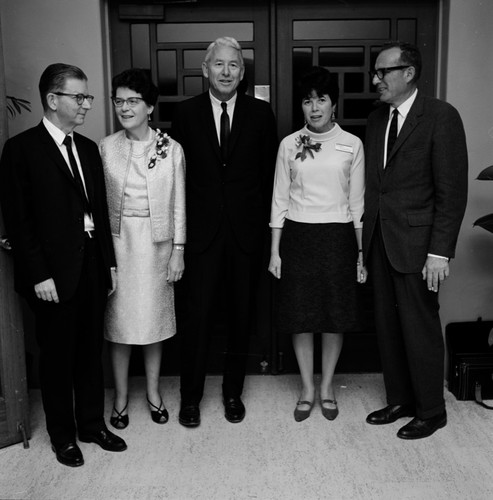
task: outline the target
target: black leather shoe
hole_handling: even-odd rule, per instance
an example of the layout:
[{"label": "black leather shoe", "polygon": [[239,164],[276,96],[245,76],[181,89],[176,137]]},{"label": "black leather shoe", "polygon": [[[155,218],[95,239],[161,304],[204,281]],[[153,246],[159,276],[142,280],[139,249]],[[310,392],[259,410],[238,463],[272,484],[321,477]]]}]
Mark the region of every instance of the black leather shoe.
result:
[{"label": "black leather shoe", "polygon": [[179,413],[179,423],[184,426],[189,428],[198,427],[200,424],[200,410],[199,405],[191,404],[182,405]]},{"label": "black leather shoe", "polygon": [[52,444],[52,450],[56,453],[56,457],[59,462],[66,466],[75,467],[82,466],[84,462],[83,456],[81,450],[75,442],[70,442],[60,445]]},{"label": "black leather shoe", "polygon": [[245,407],[240,397],[224,397],[223,402],[225,409],[225,417],[229,422],[233,423],[237,423],[241,422],[244,418],[246,412]]},{"label": "black leather shoe", "polygon": [[107,429],[102,429],[101,431],[89,434],[83,434],[79,435],[79,441],[87,443],[94,443],[98,444],[101,448],[107,451],[118,452],[126,450],[127,446],[124,440],[111,432]]},{"label": "black leather shoe", "polygon": [[401,418],[414,416],[415,413],[414,408],[409,405],[390,405],[382,409],[375,411],[369,414],[366,419],[367,423],[375,425],[383,425],[395,422],[396,421]]},{"label": "black leather shoe", "polygon": [[431,435],[439,429],[445,427],[447,423],[447,415],[445,410],[443,413],[428,419],[421,419],[416,417],[398,431],[397,436],[402,439],[419,439],[427,437]]}]

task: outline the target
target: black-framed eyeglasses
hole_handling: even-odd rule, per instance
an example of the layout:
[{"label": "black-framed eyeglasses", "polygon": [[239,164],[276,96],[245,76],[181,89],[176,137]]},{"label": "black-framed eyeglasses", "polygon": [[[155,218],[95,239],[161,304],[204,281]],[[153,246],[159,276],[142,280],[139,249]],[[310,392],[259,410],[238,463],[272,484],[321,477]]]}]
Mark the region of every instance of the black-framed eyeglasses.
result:
[{"label": "black-framed eyeglasses", "polygon": [[80,94],[82,93],[76,94],[60,92],[51,92],[54,94],[60,96],[67,96],[72,98],[75,99],[78,105],[82,105],[83,104],[86,99],[90,105],[92,103],[94,99],[94,96],[90,95]]},{"label": "black-framed eyeglasses", "polygon": [[377,76],[379,80],[383,80],[384,76],[393,71],[405,69],[406,69],[412,66],[409,65],[399,65],[401,66],[397,66],[381,68],[375,70],[369,71],[369,73],[372,80],[375,76]]},{"label": "black-framed eyeglasses", "polygon": [[132,108],[136,106],[142,101],[144,101],[144,99],[140,97],[131,97],[127,99],[119,98],[114,98],[112,99],[114,106],[118,108],[123,106],[126,102],[130,108]]}]

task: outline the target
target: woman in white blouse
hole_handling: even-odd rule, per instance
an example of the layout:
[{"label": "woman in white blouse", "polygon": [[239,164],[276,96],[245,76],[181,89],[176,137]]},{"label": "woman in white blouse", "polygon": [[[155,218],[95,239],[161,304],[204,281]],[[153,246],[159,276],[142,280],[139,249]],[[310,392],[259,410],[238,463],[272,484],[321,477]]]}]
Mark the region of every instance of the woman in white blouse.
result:
[{"label": "woman in white blouse", "polygon": [[322,375],[320,389],[320,402],[323,415],[331,421],[338,416],[338,408],[332,380],[343,342],[343,333],[358,330],[357,283],[365,283],[367,276],[363,263],[361,247],[364,188],[364,155],[362,142],[355,136],[344,131],[333,120],[339,93],[337,78],[324,68],[314,67],[300,80],[303,112],[306,124],[304,128],[288,136],[281,142],[277,159],[271,213],[272,238],[269,271],[279,280],[277,322],[278,333],[291,335],[302,381],[302,392],[294,412],[295,421],[301,421],[309,417],[315,401],[315,387],[313,373],[314,333],[322,334]]}]

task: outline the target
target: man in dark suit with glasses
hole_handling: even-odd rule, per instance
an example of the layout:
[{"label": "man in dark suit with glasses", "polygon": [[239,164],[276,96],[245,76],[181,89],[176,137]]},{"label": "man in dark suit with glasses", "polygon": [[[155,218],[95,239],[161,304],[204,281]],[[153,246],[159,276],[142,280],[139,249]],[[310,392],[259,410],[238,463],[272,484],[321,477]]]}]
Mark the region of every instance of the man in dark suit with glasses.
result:
[{"label": "man in dark suit with glasses", "polygon": [[375,316],[388,406],[367,416],[367,422],[374,425],[388,424],[404,417],[415,417],[398,431],[397,436],[403,439],[417,439],[427,437],[446,425],[447,419],[443,395],[444,349],[439,313],[438,288],[449,275],[449,259],[453,258],[460,227],[465,210],[467,193],[467,153],[464,129],[458,112],[448,103],[422,95],[416,86],[421,72],[421,55],[414,45],[396,42],[385,45],[378,55],[371,76],[383,104],[369,116],[365,146],[366,184],[363,241],[364,254],[375,292]]},{"label": "man in dark suit with glasses", "polygon": [[40,77],[39,88],[45,116],[40,124],[8,140],[5,145],[0,164],[0,200],[14,259],[15,289],[27,300],[35,315],[37,340],[40,347],[40,383],[48,433],[58,461],[65,465],[75,467],[84,464],[82,453],[76,442],[76,432],[81,442],[94,442],[107,451],[123,451],[127,446],[122,439],[108,431],[104,421],[104,389],[101,356],[103,337],[103,315],[108,293],[116,284],[116,265],[109,224],[102,166],[96,143],[72,131],[83,123],[94,97],[88,94],[87,78],[83,71],[74,66],[59,63],[48,66]]}]

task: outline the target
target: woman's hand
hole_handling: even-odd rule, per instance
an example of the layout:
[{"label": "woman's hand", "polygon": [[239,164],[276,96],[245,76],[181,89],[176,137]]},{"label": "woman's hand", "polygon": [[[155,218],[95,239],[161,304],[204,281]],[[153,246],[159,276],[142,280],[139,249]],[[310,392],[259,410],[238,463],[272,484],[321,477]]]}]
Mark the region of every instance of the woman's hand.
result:
[{"label": "woman's hand", "polygon": [[116,290],[117,286],[117,269],[116,267],[112,267],[111,269],[110,267],[111,277],[111,282],[112,280],[111,288],[108,292],[108,296],[112,295]]},{"label": "woman's hand", "polygon": [[271,255],[268,270],[272,275],[278,279],[282,278],[281,277],[281,259],[279,255]]},{"label": "woman's hand", "polygon": [[167,282],[172,283],[179,281],[182,277],[184,272],[185,267],[184,262],[183,250],[177,250],[173,249],[168,265],[168,269]]},{"label": "woman's hand", "polygon": [[363,264],[362,260],[358,260],[357,265],[357,282],[361,284],[365,283],[367,281],[368,273],[368,272],[366,268]]}]

